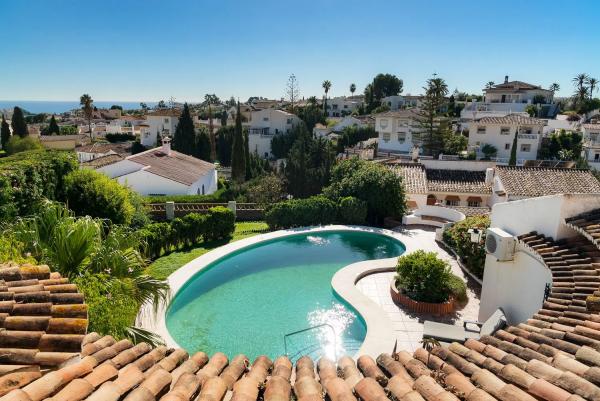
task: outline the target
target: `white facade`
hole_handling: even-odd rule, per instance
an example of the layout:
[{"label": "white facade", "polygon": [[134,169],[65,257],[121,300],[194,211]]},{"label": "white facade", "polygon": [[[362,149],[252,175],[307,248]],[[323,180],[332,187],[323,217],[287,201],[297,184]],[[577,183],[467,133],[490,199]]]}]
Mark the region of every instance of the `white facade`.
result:
[{"label": "white facade", "polygon": [[509,81],[509,77],[505,75],[505,79],[503,83],[494,85],[493,87],[484,89],[484,103],[516,103],[533,104],[535,99],[538,98],[543,99],[542,104],[551,104],[553,100],[553,92],[536,85],[529,84],[521,81]]},{"label": "white facade", "polygon": [[265,109],[252,112],[248,135],[249,148],[250,152],[255,152],[260,156],[264,158],[268,158],[272,156],[271,149],[271,141],[274,136],[288,133],[293,127],[302,121],[295,115],[281,110],[271,109]]},{"label": "white facade", "polygon": [[497,151],[495,159],[498,163],[508,163],[511,153],[515,133],[518,131],[517,144],[517,164],[522,164],[526,160],[535,160],[542,139],[543,121],[530,118],[523,118],[525,119],[505,117],[506,118],[485,118],[480,120],[474,121],[469,124],[469,134],[468,143],[469,149],[476,151],[478,158],[484,157],[482,149],[486,144],[494,146]]},{"label": "white facade", "polygon": [[215,169],[209,174],[207,174],[191,185],[187,185],[170,179],[153,174],[143,169],[119,176],[116,178],[119,183],[127,186],[141,195],[192,195],[213,194],[217,189],[217,173]]},{"label": "white facade", "polygon": [[345,97],[335,97],[327,100],[327,115],[330,117],[343,117],[351,114],[359,108],[362,103],[362,101]]},{"label": "white facade", "polygon": [[140,140],[142,145],[149,147],[153,147],[157,145],[157,139],[159,134],[162,136],[173,136],[175,132],[179,119],[177,113],[161,113],[157,112],[156,114],[151,114],[147,115],[146,123],[148,124],[148,128],[141,136]]},{"label": "white facade", "polygon": [[391,111],[394,111],[405,108],[412,108],[419,107],[422,102],[422,96],[400,95],[394,95],[392,96],[388,96],[381,99],[381,104],[389,107]]},{"label": "white facade", "polygon": [[413,147],[420,144],[420,135],[421,129],[416,119],[417,115],[413,110],[403,110],[401,111],[387,112],[376,115],[375,125],[375,129],[378,133],[378,152],[403,153],[407,154],[412,151]]},{"label": "white facade", "polygon": [[600,124],[583,124],[581,128],[583,136],[583,151],[586,159],[592,168],[596,170],[600,170]]}]

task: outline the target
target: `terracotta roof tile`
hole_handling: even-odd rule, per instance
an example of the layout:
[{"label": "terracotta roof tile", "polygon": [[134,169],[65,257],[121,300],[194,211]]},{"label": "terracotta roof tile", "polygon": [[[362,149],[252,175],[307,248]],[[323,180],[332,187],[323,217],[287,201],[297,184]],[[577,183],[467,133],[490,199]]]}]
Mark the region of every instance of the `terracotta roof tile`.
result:
[{"label": "terracotta roof tile", "polygon": [[427,194],[427,179],[424,166],[419,164],[396,164],[389,168],[402,178],[402,181],[407,193],[414,194]]},{"label": "terracotta roof tile", "polygon": [[600,193],[600,182],[594,177],[592,173],[586,170],[572,169],[534,168],[501,166],[497,166],[496,171],[508,196],[527,197],[533,197],[566,193]]},{"label": "terracotta roof tile", "polygon": [[491,193],[491,186],[485,183],[485,171],[448,170],[436,169],[426,169],[428,191],[439,192],[473,193],[482,194]]},{"label": "terracotta roof tile", "polygon": [[502,117],[483,117],[477,120],[477,123],[486,124],[502,124],[511,125],[515,124],[522,125],[545,125],[545,121],[535,118],[524,116],[520,114],[509,114]]}]

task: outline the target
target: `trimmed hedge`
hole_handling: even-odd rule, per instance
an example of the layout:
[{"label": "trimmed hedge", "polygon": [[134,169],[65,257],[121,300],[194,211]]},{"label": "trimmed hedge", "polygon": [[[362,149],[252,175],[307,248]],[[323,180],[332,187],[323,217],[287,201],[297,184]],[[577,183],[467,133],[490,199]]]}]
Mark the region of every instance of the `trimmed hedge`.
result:
[{"label": "trimmed hedge", "polygon": [[265,219],[271,229],[277,229],[306,226],[331,224],[337,221],[338,209],[338,205],[328,198],[321,196],[316,196],[304,199],[297,199],[281,202],[273,205],[268,208],[265,214]]},{"label": "trimmed hedge", "polygon": [[208,195],[176,195],[154,196],[143,196],[142,199],[145,204],[156,203],[164,203],[168,201],[172,201],[176,203],[224,203],[234,199],[233,192],[231,189],[223,187],[212,194]]},{"label": "trimmed hedge", "polygon": [[[485,263],[486,254],[484,245],[485,243],[485,231],[490,225],[490,220],[489,216],[473,216],[468,217],[464,220],[456,223],[448,229],[444,231],[443,236],[444,242],[454,250],[458,254],[466,268],[478,277],[482,279]],[[472,228],[476,228],[483,231],[482,239],[479,244],[471,242],[470,234],[467,231]]]},{"label": "trimmed hedge", "polygon": [[130,190],[103,174],[90,169],[84,169],[72,172],[65,178],[65,198],[68,204],[68,207],[78,215],[88,215],[92,217],[103,218],[111,220],[114,224],[130,224],[135,213],[135,209],[131,201],[132,194]]},{"label": "trimmed hedge", "polygon": [[233,212],[227,208],[219,206],[209,209],[206,214],[191,213],[181,218],[176,218],[169,222],[152,223],[147,225],[138,231],[146,244],[145,251],[145,256],[151,259],[155,259],[161,256],[162,253],[166,253],[174,249],[193,246],[201,242],[214,241],[230,238],[235,229],[235,216]]},{"label": "trimmed hedge", "polygon": [[18,216],[24,216],[34,213],[43,199],[58,200],[63,198],[64,179],[69,173],[78,169],[78,163],[74,152],[42,150],[38,151],[22,152],[12,156],[0,158],[0,220],[10,220]]}]

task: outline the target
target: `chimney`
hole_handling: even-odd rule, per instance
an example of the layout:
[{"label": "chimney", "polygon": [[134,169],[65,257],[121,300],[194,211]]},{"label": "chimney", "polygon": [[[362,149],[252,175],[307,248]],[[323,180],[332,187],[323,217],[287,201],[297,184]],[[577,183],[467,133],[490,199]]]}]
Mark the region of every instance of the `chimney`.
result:
[{"label": "chimney", "polygon": [[494,177],[494,168],[488,168],[486,169],[485,180],[485,184],[488,185],[492,185]]},{"label": "chimney", "polygon": [[162,152],[166,155],[171,155],[171,139],[167,136],[163,138],[162,139]]},{"label": "chimney", "polygon": [[506,75],[505,78],[504,82],[505,84],[508,83],[509,77],[510,76]]}]

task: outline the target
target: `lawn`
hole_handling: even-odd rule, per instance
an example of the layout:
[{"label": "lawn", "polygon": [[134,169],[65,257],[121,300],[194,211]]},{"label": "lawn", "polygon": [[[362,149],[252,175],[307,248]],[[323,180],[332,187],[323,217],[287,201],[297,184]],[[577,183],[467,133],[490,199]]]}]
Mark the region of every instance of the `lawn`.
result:
[{"label": "lawn", "polygon": [[235,224],[235,230],[231,239],[224,241],[217,241],[204,243],[198,247],[176,251],[157,259],[147,267],[148,274],[158,279],[166,279],[172,273],[187,263],[200,256],[218,247],[228,243],[253,236],[268,231],[268,225],[262,221],[257,222],[239,222]]}]

